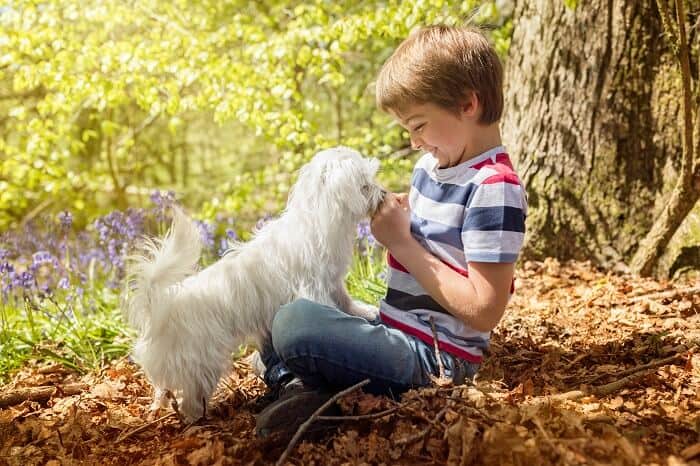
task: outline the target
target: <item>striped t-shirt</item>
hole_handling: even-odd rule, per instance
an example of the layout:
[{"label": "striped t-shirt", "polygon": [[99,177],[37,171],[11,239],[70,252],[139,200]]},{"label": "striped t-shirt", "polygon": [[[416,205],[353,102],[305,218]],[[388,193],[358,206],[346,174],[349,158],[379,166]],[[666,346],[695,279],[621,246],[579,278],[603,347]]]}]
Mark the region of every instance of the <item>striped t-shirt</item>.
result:
[{"label": "striped t-shirt", "polygon": [[[417,163],[413,171],[409,198],[412,234],[424,247],[452,269],[468,277],[468,262],[515,262],[523,242],[527,209],[525,190],[513,168],[504,147],[499,146],[457,166],[441,169],[432,154],[426,154]],[[447,311],[430,296],[413,277],[389,252],[388,257],[388,291],[380,306],[380,317],[384,323],[414,336],[432,345],[434,340],[430,320],[433,316],[440,349],[468,361],[478,363],[482,361],[483,351],[488,347],[490,332],[476,331]]]}]

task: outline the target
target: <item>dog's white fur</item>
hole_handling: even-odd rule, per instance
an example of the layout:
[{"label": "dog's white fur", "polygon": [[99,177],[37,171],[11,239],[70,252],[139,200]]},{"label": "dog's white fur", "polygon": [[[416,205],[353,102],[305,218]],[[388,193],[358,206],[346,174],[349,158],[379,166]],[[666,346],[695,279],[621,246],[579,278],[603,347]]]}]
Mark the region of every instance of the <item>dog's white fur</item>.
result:
[{"label": "dog's white fur", "polygon": [[376,309],[353,301],[343,284],[350,264],[357,223],[375,211],[383,199],[384,192],[374,180],[378,167],[378,160],[365,158],[350,148],[338,147],[319,152],[309,163],[302,167],[283,214],[262,227],[249,242],[237,244],[217,262],[201,271],[197,271],[202,246],[198,229],[179,209],[175,209],[172,226],[165,238],[146,241],[143,255],[132,256],[129,282],[131,286],[125,309],[128,321],[139,333],[132,354],[156,389],[153,410],[165,405],[170,391],[177,398],[180,414],[190,421],[203,416],[207,402],[230,361],[232,352],[242,344],[260,345],[269,334],[274,313],[284,304],[300,297],[336,307],[350,314],[372,319],[376,316]]}]

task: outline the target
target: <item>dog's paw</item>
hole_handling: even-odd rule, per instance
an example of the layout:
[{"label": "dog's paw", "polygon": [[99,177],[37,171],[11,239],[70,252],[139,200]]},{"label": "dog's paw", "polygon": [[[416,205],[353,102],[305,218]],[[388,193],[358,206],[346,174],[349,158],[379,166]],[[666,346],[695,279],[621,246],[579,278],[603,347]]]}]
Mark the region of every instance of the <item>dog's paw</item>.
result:
[{"label": "dog's paw", "polygon": [[169,402],[168,391],[160,388],[156,388],[155,390],[153,402],[151,404],[149,408],[149,413],[154,413],[165,407],[169,406]]},{"label": "dog's paw", "polygon": [[198,401],[191,399],[184,399],[179,406],[178,413],[183,421],[189,423],[193,423],[205,416],[206,412],[206,403],[205,399]]},{"label": "dog's paw", "polygon": [[353,301],[352,305],[349,311],[350,314],[356,316],[361,317],[371,322],[372,321],[378,318],[379,314],[378,308],[363,302],[357,301]]}]

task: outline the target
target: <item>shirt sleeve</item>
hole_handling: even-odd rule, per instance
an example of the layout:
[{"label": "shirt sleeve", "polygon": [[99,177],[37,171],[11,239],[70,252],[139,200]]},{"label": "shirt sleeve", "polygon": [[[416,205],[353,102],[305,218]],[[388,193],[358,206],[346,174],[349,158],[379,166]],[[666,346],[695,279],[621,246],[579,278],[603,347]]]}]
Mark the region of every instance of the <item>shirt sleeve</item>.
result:
[{"label": "shirt sleeve", "polygon": [[523,244],[527,211],[526,194],[520,181],[511,177],[505,180],[500,176],[494,176],[483,181],[477,188],[471,197],[467,206],[461,234],[465,255],[467,262],[511,263],[516,261]]}]

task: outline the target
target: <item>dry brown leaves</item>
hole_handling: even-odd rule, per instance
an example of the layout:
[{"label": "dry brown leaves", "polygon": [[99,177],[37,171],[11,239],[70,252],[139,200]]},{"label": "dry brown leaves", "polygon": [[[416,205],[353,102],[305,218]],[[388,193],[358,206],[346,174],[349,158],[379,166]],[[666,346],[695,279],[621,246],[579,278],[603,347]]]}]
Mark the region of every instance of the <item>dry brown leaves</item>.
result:
[{"label": "dry brown leaves", "polygon": [[[696,292],[659,297],[658,292],[688,289],[698,283],[668,283],[601,272],[584,263],[561,264],[548,260],[542,263],[527,262],[520,270],[509,312],[493,335],[491,354],[473,386],[429,388],[407,392],[399,402],[360,393],[348,395],[340,404],[344,414],[357,416],[399,408],[380,418],[345,421],[337,428],[299,443],[286,464],[323,465],[359,464],[538,465],[562,464],[667,465],[700,464],[700,298]],[[235,363],[230,376],[219,387],[205,420],[190,426],[183,425],[172,415],[149,425],[148,408],[152,392],[135,366],[123,359],[97,374],[80,377],[56,367],[29,366],[2,389],[3,395],[23,387],[85,383],[89,389],[78,395],[69,395],[58,389],[48,400],[28,401],[0,410],[0,465],[61,464],[273,464],[287,445],[278,439],[261,441],[255,437],[251,403],[264,392],[264,386],[243,360]],[[585,395],[625,377],[630,377],[622,387],[605,396]]]}]

